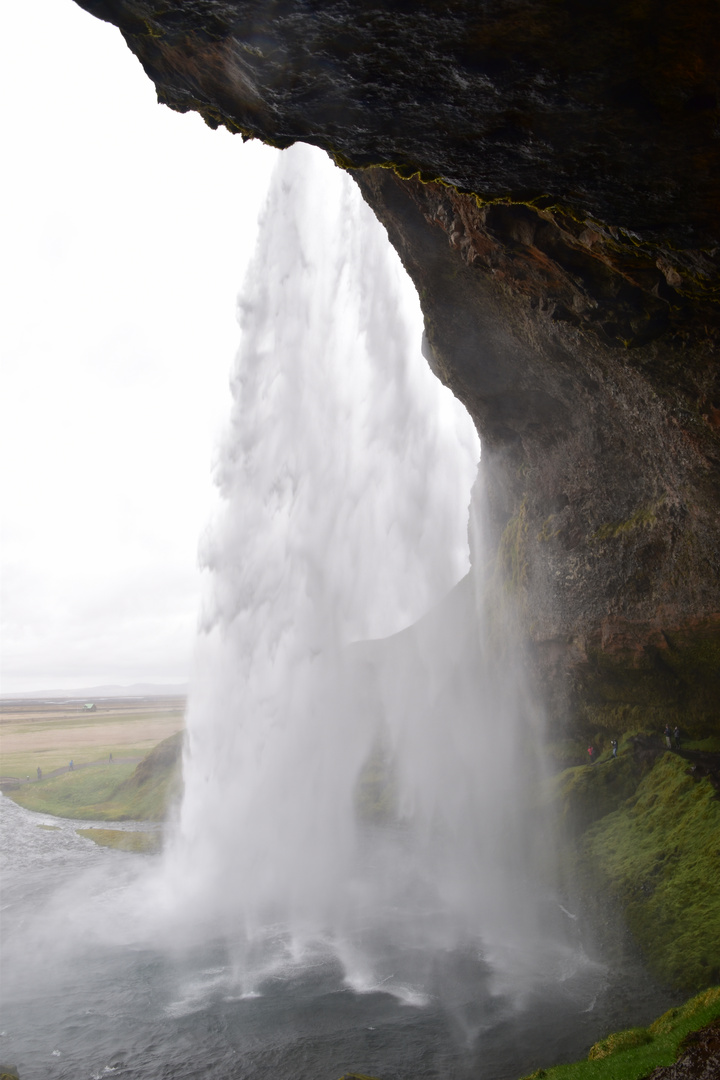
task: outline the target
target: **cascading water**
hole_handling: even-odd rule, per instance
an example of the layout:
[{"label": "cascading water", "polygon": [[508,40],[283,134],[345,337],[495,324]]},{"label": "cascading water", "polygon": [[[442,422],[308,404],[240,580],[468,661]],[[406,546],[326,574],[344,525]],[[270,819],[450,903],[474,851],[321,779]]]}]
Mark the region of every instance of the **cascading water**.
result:
[{"label": "cascading water", "polygon": [[77,823],[33,814],[0,796],[3,872],[3,1015],[0,1054],[19,1065],[22,1080],[91,1078],[257,1080],[334,1078],[349,1069],[384,1077],[513,1079],[544,1063],[578,1057],[603,1033],[662,1011],[642,970],[611,976],[548,930],[561,908],[542,896],[543,831],[529,793],[537,789],[539,726],[482,539],[482,491],[476,481],[471,509],[472,572],[468,574],[467,505],[479,450],[469,419],[417,355],[421,328],[416,299],[378,225],[348,180],[318,152],[297,146],[282,156],[265,211],[258,255],[243,294],[243,341],[233,382],[234,407],[217,472],[225,506],[205,545],[209,577],[188,726],[184,801],[162,860],[105,851],[76,834]]},{"label": "cascading water", "polygon": [[184,804],[168,871],[194,911],[203,910],[228,937],[242,988],[251,993],[270,969],[328,951],[341,958],[348,983],[359,989],[379,986],[419,1001],[429,988],[437,954],[469,943],[498,971],[529,976],[539,938],[529,854],[538,847],[528,836],[526,757],[535,732],[516,663],[498,647],[502,628],[496,612],[493,649],[486,630],[480,533],[474,529],[477,573],[456,584],[467,567],[467,503],[480,449],[469,418],[420,359],[417,302],[386,239],[351,182],[318,152],[296,146],[279,160],[241,308],[243,339],[233,380],[233,413],[217,473],[226,508],[205,546],[211,580],[202,620],[198,675],[189,710]]}]

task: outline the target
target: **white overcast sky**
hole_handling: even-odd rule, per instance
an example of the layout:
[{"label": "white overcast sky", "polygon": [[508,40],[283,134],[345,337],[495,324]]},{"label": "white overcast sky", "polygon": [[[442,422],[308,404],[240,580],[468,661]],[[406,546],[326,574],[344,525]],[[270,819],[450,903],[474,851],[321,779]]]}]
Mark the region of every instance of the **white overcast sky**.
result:
[{"label": "white overcast sky", "polygon": [[6,5],[0,45],[3,125],[0,357],[0,509],[2,516],[1,693],[139,682],[184,682],[189,678],[200,586],[196,547],[214,502],[211,473],[215,443],[229,409],[228,374],[239,339],[235,309],[275,151],[207,128],[195,113],[182,116],[156,104],[154,88],[116,29],[91,17],[69,0],[40,0]]}]

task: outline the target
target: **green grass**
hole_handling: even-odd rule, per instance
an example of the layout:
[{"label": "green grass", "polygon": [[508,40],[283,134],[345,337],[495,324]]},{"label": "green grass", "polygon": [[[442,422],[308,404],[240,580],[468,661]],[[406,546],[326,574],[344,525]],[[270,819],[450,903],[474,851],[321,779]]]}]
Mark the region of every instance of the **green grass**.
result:
[{"label": "green grass", "polygon": [[85,820],[163,820],[172,801],[178,796],[180,789],[180,754],[183,735],[179,733],[157,745],[139,764],[119,764],[88,767],[25,786],[6,794],[24,808],[57,816]]},{"label": "green grass", "polygon": [[103,812],[103,805],[111,799],[121,782],[131,776],[135,769],[135,764],[116,764],[80,769],[25,786],[15,791],[6,793],[18,804],[28,809],[61,817],[104,820],[112,816]]},{"label": "green grass", "polygon": [[46,775],[58,768],[66,767],[71,759],[78,765],[107,761],[111,751],[115,759],[132,758],[140,759],[162,740],[183,727],[183,707],[126,708],[110,704],[94,712],[57,713],[55,709],[38,705],[38,712],[33,719],[20,713],[4,712],[0,725],[0,776],[35,779],[38,765]]},{"label": "green grass", "polygon": [[162,847],[162,834],[158,832],[148,832],[102,829],[77,829],[78,835],[88,839],[101,846],[134,853],[149,854],[158,853]]},{"label": "green grass", "polygon": [[[120,722],[124,725],[143,724],[156,720],[158,716],[157,712],[148,711],[143,713],[134,712],[126,716],[111,711],[106,715],[96,712],[89,712],[71,718],[39,720],[29,721],[25,723],[17,722],[14,726],[19,733],[33,734],[39,732],[55,733],[60,727],[64,730],[78,730],[91,729],[95,730],[104,726],[116,725]],[[170,721],[174,718],[182,722],[182,710],[178,709],[162,714],[164,718]]]},{"label": "green grass", "polygon": [[720,736],[710,736],[705,738],[696,740],[683,740],[681,743],[681,749],[688,750],[720,753]]},{"label": "green grass", "polygon": [[690,991],[720,981],[720,803],[708,779],[696,780],[688,773],[688,762],[672,753],[665,753],[639,784],[634,795],[593,825],[579,841],[578,870],[586,893],[608,894],[621,904],[627,924],[654,975],[663,982]]},{"label": "green grass", "polygon": [[683,1041],[686,1037],[720,1017],[720,987],[712,987],[680,1007],[670,1010],[647,1028],[635,1028],[612,1034],[594,1045],[584,1061],[537,1070],[523,1080],[643,1080],[656,1068],[673,1064],[677,1058]]},{"label": "green grass", "polygon": [[635,793],[641,774],[630,753],[621,752],[615,760],[608,751],[593,765],[585,764],[567,769],[549,779],[548,786],[548,796],[555,806],[558,819],[568,835],[578,835],[595,822],[612,812]]},{"label": "green grass", "polygon": [[160,821],[164,820],[172,803],[178,799],[181,792],[181,758],[184,733],[179,732],[160,743],[139,763],[131,776],[118,787],[108,805],[109,809],[122,809],[122,815],[115,813],[115,820],[127,819]]},{"label": "green grass", "polygon": [[66,767],[71,759],[78,766],[108,760],[111,750],[116,758],[123,757],[134,758],[136,763],[147,753],[150,747],[142,744],[119,748],[116,743],[107,743],[76,749],[71,754],[53,747],[42,750],[31,750],[10,755],[4,755],[2,768],[0,772],[3,776],[12,776],[21,778],[30,777],[34,782],[36,775],[36,770],[39,765],[45,776],[56,769]]}]

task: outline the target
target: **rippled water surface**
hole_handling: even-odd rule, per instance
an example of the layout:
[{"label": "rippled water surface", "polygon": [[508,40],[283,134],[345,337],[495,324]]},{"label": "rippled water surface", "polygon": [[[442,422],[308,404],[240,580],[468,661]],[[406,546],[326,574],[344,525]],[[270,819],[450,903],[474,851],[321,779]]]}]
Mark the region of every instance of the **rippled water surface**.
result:
[{"label": "rippled water surface", "polygon": [[[384,1078],[512,1078],[553,1061],[580,1056],[604,1032],[655,1016],[669,1002],[642,988],[642,975],[625,973],[621,981],[577,950],[551,983],[513,1001],[498,991],[483,960],[472,950],[418,957],[388,953],[388,971],[404,970],[408,992],[387,993],[380,984],[360,994],[348,987],[338,960],[320,945],[299,955],[283,950],[280,930],[272,944],[274,961],[249,992],[231,942],[191,940],[166,928],[151,909],[158,859],[105,850],[76,835],[77,824],[26,812],[4,797],[0,798],[3,856],[2,932],[3,936],[1,1061],[18,1064],[21,1080],[86,1080],[104,1076],[158,1078],[210,1077],[255,1080],[334,1080],[347,1070]],[[426,995],[412,994],[413,963],[422,966]]]}]

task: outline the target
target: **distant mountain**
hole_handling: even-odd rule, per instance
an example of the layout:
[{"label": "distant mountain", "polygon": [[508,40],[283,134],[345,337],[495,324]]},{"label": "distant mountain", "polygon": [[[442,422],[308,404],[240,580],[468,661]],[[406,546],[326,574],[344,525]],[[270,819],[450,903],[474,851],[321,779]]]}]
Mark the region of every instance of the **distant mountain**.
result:
[{"label": "distant mountain", "polygon": [[43,700],[50,699],[73,700],[78,699],[91,701],[95,699],[114,698],[186,696],[189,689],[189,684],[167,684],[138,683],[130,685],[110,685],[76,689],[56,689],[19,692],[0,695],[2,700]]}]

